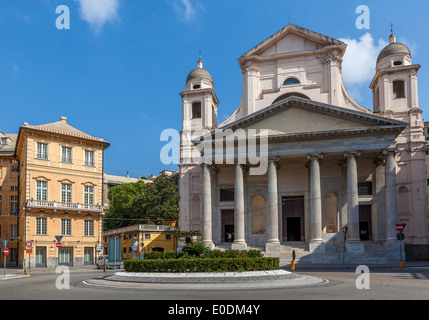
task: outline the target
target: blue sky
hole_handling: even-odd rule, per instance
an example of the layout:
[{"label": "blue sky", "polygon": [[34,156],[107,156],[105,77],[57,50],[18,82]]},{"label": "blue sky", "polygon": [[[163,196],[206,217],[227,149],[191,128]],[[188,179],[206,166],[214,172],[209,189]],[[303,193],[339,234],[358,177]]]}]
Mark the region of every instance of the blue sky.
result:
[{"label": "blue sky", "polygon": [[[387,43],[392,22],[398,41],[406,43],[412,51],[413,63],[422,65],[419,74],[419,101],[424,117],[429,120],[428,93],[429,39],[427,21],[429,2],[411,0],[405,1],[356,1],[220,0],[1,0],[0,6],[0,132],[15,133],[24,122],[35,125],[58,121],[62,115],[68,117],[68,123],[89,134],[106,139],[112,144],[105,152],[105,171],[110,174],[140,176],[155,174],[165,169],[176,170],[177,165],[166,166],[161,163],[159,155],[165,142],[160,141],[160,133],[167,128],[181,129],[181,100],[179,93],[183,91],[187,75],[195,66],[201,49],[205,68],[212,74],[219,101],[219,120],[222,121],[237,108],[242,92],[242,76],[237,61],[240,56],[291,22],[300,26],[349,43],[349,53],[344,59],[343,75],[347,90],[356,101],[367,108],[372,108],[372,95],[368,87],[373,75],[373,65],[378,53]],[[356,29],[356,7],[366,4],[370,10],[370,29]],[[60,4],[70,8],[70,30],[57,30],[55,23],[59,15],[55,11]]]}]

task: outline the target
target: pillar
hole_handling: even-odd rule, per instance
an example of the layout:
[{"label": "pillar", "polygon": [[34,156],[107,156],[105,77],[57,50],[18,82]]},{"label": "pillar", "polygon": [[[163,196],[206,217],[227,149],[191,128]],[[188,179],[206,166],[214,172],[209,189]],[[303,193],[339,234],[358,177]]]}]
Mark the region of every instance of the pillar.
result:
[{"label": "pillar", "polygon": [[234,241],[231,247],[232,249],[241,250],[247,250],[247,245],[245,241],[245,211],[244,188],[244,169],[242,164],[235,164],[235,186],[234,193],[235,201],[234,224],[234,231],[235,235],[234,237]]},{"label": "pillar", "polygon": [[270,158],[268,164],[268,227],[268,231],[266,247],[266,252],[280,252],[279,229],[279,221],[278,198],[277,166],[278,158]]},{"label": "pillar", "polygon": [[307,157],[310,161],[310,216],[311,220],[310,225],[310,237],[309,248],[310,252],[324,252],[324,248],[322,234],[322,201],[321,194],[320,171],[320,161],[324,156],[321,154],[312,154]]},{"label": "pillar", "polygon": [[202,192],[203,226],[202,235],[203,243],[212,250],[214,246],[212,239],[212,197],[211,190],[212,186],[211,183],[211,179],[210,166],[205,163],[202,166],[202,175],[203,181]]},{"label": "pillar", "polygon": [[359,253],[364,251],[364,247],[362,242],[360,241],[359,226],[359,210],[358,189],[357,166],[357,158],[360,154],[360,152],[346,152],[345,156],[347,159],[347,216],[348,224],[347,251]]},{"label": "pillar", "polygon": [[396,236],[397,232],[395,227],[398,222],[397,190],[396,187],[396,161],[395,163],[396,150],[392,149],[387,149],[384,153],[386,157],[385,162],[385,173],[386,195],[386,241],[395,241],[397,240]]}]

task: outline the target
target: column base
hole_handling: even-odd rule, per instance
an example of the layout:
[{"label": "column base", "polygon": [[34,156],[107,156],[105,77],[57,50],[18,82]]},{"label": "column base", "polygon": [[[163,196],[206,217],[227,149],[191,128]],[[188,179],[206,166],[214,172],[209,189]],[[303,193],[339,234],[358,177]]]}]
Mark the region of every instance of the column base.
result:
[{"label": "column base", "polygon": [[346,248],[348,253],[363,253],[364,251],[364,246],[363,242],[358,241],[354,242],[355,241],[351,242],[346,242]]},{"label": "column base", "polygon": [[385,247],[386,256],[390,258],[391,259],[401,261],[405,261],[405,251],[404,247],[406,247],[398,241],[397,240],[394,240],[390,241],[386,241],[384,245]]},{"label": "column base", "polygon": [[279,253],[280,251],[281,245],[279,241],[273,241],[271,242],[267,242],[265,246],[265,251],[268,253]]},{"label": "column base", "polygon": [[211,241],[203,241],[204,245],[210,249],[211,250],[213,250],[215,247],[214,243]]},{"label": "column base", "polygon": [[233,242],[231,246],[231,249],[234,250],[247,250],[247,246],[246,242],[242,241],[244,242]]},{"label": "column base", "polygon": [[314,241],[309,243],[309,252],[312,253],[321,253],[325,252],[325,244],[321,241]]}]

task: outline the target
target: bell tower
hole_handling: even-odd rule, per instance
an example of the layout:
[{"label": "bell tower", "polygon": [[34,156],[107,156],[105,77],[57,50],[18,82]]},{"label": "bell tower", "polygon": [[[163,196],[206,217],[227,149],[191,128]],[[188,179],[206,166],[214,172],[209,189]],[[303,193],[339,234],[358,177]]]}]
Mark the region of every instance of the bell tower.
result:
[{"label": "bell tower", "polygon": [[405,120],[402,115],[416,109],[419,109],[418,100],[418,96],[417,75],[420,65],[413,65],[410,51],[408,47],[402,43],[396,41],[396,36],[392,33],[389,38],[389,44],[380,53],[377,60],[376,69],[376,73],[370,86],[373,93],[373,111],[382,115],[390,116],[399,120]]},{"label": "bell tower", "polygon": [[392,32],[389,38],[389,43],[379,54],[376,66],[376,73],[370,85],[373,93],[373,112],[379,115],[408,123],[408,125],[396,139],[394,147],[398,151],[396,157],[396,183],[398,202],[398,219],[397,223],[406,224],[408,229],[414,234],[414,238],[409,238],[405,242],[411,244],[427,243],[427,208],[426,187],[425,173],[426,171],[424,125],[422,117],[422,111],[419,107],[418,96],[418,86],[417,75],[421,65],[412,63],[411,53],[408,47],[402,43],[396,41],[396,35]]},{"label": "bell tower", "polygon": [[217,127],[217,110],[219,102],[214,91],[214,83],[211,74],[203,68],[203,63],[200,57],[197,63],[197,68],[190,72],[186,80],[185,91],[181,92],[182,102],[182,121],[181,144],[181,159],[185,161],[181,163],[192,163],[185,160],[190,160],[192,145],[192,137],[197,134],[201,134],[205,131],[211,131]]}]

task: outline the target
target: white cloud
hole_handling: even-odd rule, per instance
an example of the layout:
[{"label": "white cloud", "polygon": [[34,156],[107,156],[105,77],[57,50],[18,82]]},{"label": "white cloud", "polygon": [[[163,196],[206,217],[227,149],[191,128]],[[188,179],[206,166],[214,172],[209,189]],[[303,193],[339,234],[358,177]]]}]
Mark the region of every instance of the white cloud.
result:
[{"label": "white cloud", "polygon": [[105,23],[112,21],[118,18],[119,0],[77,0],[80,5],[80,13],[82,18],[86,21],[91,24],[97,34],[100,32]]},{"label": "white cloud", "polygon": [[176,12],[180,17],[186,21],[190,21],[194,19],[196,15],[197,10],[195,5],[190,1],[192,0],[180,0],[179,3],[177,1],[173,3],[174,8]]},{"label": "white cloud", "polygon": [[376,60],[381,50],[389,43],[384,40],[380,39],[377,44],[374,43],[374,39],[370,33],[365,33],[359,40],[346,38],[339,39],[347,44],[347,49],[343,59],[343,71],[342,73],[345,84],[357,85],[370,82],[375,73]]}]

